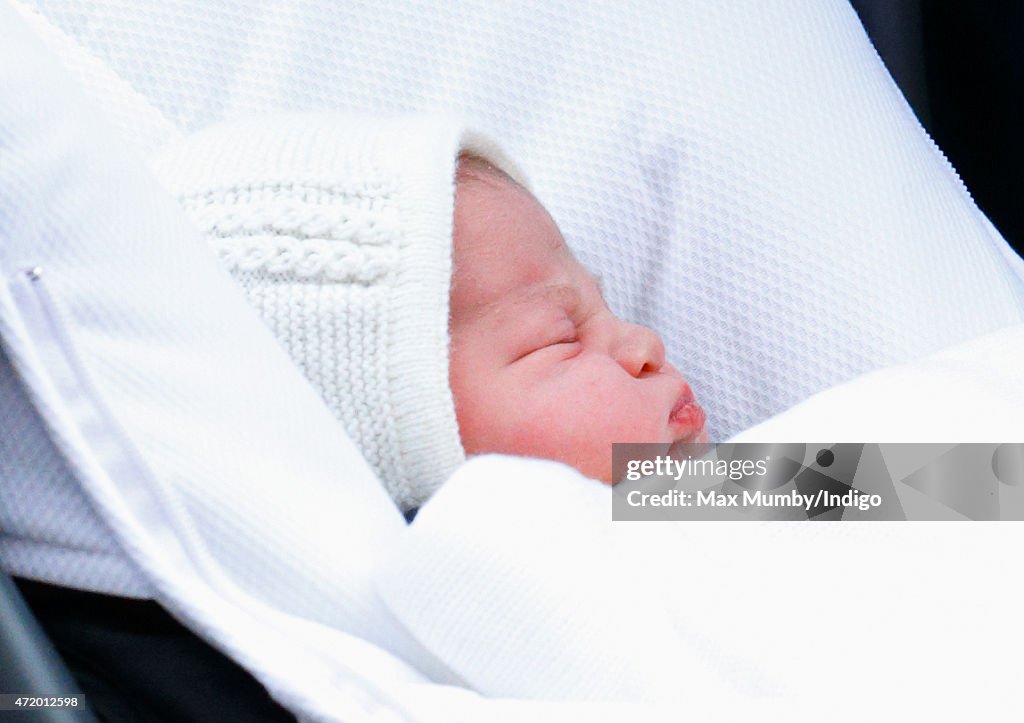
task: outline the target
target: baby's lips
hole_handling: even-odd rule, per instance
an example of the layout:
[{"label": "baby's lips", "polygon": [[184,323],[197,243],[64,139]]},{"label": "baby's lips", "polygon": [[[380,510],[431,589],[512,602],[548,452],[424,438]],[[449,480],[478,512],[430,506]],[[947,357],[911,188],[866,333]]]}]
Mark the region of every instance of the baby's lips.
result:
[{"label": "baby's lips", "polygon": [[706,414],[702,408],[696,401],[690,386],[685,384],[669,416],[669,423],[693,441],[698,441],[697,437],[705,433]]}]

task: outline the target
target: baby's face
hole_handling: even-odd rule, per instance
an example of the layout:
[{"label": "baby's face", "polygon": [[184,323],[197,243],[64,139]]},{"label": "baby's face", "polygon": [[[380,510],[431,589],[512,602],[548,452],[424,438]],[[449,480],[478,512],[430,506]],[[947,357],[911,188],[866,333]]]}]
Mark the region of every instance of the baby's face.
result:
[{"label": "baby's face", "polygon": [[681,374],[666,362],[663,343],[652,330],[622,321],[610,311],[595,280],[571,254],[552,218],[528,192],[479,160],[462,160],[457,178],[454,236],[454,270],[451,295],[451,344],[450,377],[462,441],[467,455],[495,451],[564,461],[590,476],[610,483],[612,442],[706,441],[705,416]]}]

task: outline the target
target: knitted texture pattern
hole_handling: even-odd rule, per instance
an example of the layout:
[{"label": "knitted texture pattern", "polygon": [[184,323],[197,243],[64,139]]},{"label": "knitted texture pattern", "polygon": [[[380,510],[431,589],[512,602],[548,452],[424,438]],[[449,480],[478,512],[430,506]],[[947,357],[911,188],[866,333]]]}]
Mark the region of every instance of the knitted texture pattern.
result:
[{"label": "knitted texture pattern", "polygon": [[883,366],[910,361],[1024,319],[1024,263],[991,229],[888,75],[848,0],[803,0],[787,3],[690,0],[584,3],[569,0],[499,3],[489,0],[382,3],[375,0],[184,0],[172,3],[126,3],[121,0],[24,0],[74,41],[54,44],[69,70],[99,101],[126,141],[151,153],[185,133],[234,117],[303,109],[375,114],[449,110],[495,137],[531,171],[532,188],[584,265],[600,273],[609,305],[620,317],[655,328],[665,341],[668,360],[685,372],[707,411],[710,438],[721,441],[827,388]]},{"label": "knitted texture pattern", "polygon": [[464,459],[448,379],[448,297],[450,286],[455,157],[461,147],[471,148],[515,172],[499,155],[451,120],[410,116],[381,122],[325,115],[291,115],[224,125],[202,131],[167,149],[156,162],[156,171],[200,229],[224,265],[244,288],[249,300],[350,435],[398,505],[406,510],[422,503]]}]

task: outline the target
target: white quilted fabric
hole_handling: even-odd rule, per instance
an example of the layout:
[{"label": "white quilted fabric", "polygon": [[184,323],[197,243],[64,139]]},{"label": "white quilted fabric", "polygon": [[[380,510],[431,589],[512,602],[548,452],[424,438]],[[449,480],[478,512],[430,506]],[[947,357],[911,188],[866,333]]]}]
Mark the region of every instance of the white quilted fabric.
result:
[{"label": "white quilted fabric", "polygon": [[[368,3],[121,4],[43,3],[31,26],[56,53],[43,57],[0,4],[0,153],[0,337],[28,395],[6,386],[0,486],[25,482],[4,504],[38,493],[56,501],[35,520],[22,504],[9,534],[124,553],[120,571],[88,575],[101,589],[152,587],[159,601],[250,670],[288,707],[317,721],[652,720],[633,711],[581,706],[596,681],[621,684],[616,700],[685,695],[665,718],[820,720],[822,709],[838,716],[1016,720],[1011,659],[1023,637],[1012,606],[1019,533],[1013,525],[932,526],[890,525],[618,527],[608,536],[603,489],[550,462],[485,458],[468,463],[407,528],[353,448],[195,237],[184,218],[125,145],[148,153],[213,120],[271,109],[459,109],[508,145],[585,259],[601,271],[617,309],[665,330],[676,362],[689,370],[722,436],[849,375],[1012,324],[1022,316],[1019,268],[909,114],[843,2],[701,3],[595,8],[564,2],[531,7],[427,3],[384,10]],[[634,639],[609,628],[627,598],[673,624]],[[661,653],[743,693],[672,686]],[[560,504],[535,515],[524,482],[552,491]],[[793,684],[773,697],[759,698],[764,672]],[[53,581],[82,586],[62,559],[50,560]],[[610,572],[602,545],[618,539],[619,568]],[[23,270],[39,262],[43,283],[28,282]],[[449,684],[461,666],[476,678]],[[86,516],[92,529],[61,530]],[[1005,354],[1014,347],[989,343],[979,348]],[[517,626],[535,636],[495,636]],[[630,557],[649,540],[652,558]],[[2,359],[2,384],[15,380]]]},{"label": "white quilted fabric", "polygon": [[48,438],[43,423],[17,378],[6,354],[0,349],[0,562],[7,573],[77,588],[137,597],[152,597],[154,591],[136,565],[125,556],[108,526],[99,519],[87,495],[76,483],[73,472]]},{"label": "white quilted fabric", "polygon": [[337,109],[372,112],[423,110],[465,112],[471,124],[497,138],[521,164],[583,261],[602,275],[614,310],[664,333],[672,361],[687,373],[709,413],[711,438],[723,439],[819,391],[871,369],[912,359],[1024,318],[1024,285],[1007,260],[1005,243],[990,231],[949,164],[926,136],[874,53],[851,8],[841,0],[625,3],[430,1],[383,6],[377,2],[198,0],[128,4],[114,0],[31,0],[29,4],[49,20],[70,68],[100,98],[110,98],[112,84],[122,83],[112,115],[124,136],[150,152],[173,136],[227,118],[279,110]]}]

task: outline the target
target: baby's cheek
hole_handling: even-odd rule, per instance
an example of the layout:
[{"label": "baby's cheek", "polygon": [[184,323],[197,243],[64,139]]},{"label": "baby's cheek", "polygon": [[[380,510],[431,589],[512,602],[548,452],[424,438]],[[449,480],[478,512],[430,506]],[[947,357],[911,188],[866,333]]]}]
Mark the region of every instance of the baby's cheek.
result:
[{"label": "baby's cheek", "polygon": [[545,385],[539,385],[528,391],[523,391],[518,396],[514,423],[509,426],[502,444],[504,452],[515,454],[553,459],[577,466],[577,460],[595,436],[592,431],[593,417],[578,396],[567,394],[565,388],[558,389],[553,387],[545,390]]},{"label": "baby's cheek", "polygon": [[616,389],[617,393],[605,398],[601,407],[602,417],[602,435],[608,443],[623,442],[665,442],[668,428],[664,402],[646,393],[648,389],[638,388],[635,383]]},{"label": "baby's cheek", "polygon": [[491,452],[532,456],[550,457],[558,450],[563,431],[560,427],[568,421],[555,414],[555,410],[565,408],[557,400],[545,395],[543,386],[536,383],[525,384],[515,376],[496,374],[485,384],[466,385],[457,391],[453,388],[456,398],[456,409],[463,445],[468,455]]},{"label": "baby's cheek", "polygon": [[633,407],[626,406],[617,408],[614,412],[614,416],[609,425],[607,437],[611,443],[620,442],[656,442],[661,441],[661,430],[652,421],[651,412],[641,413]]},{"label": "baby's cheek", "polygon": [[501,452],[502,440],[508,437],[506,426],[510,420],[512,400],[508,396],[506,386],[487,375],[453,367],[450,378],[460,436],[466,454],[478,454],[488,452]]}]

